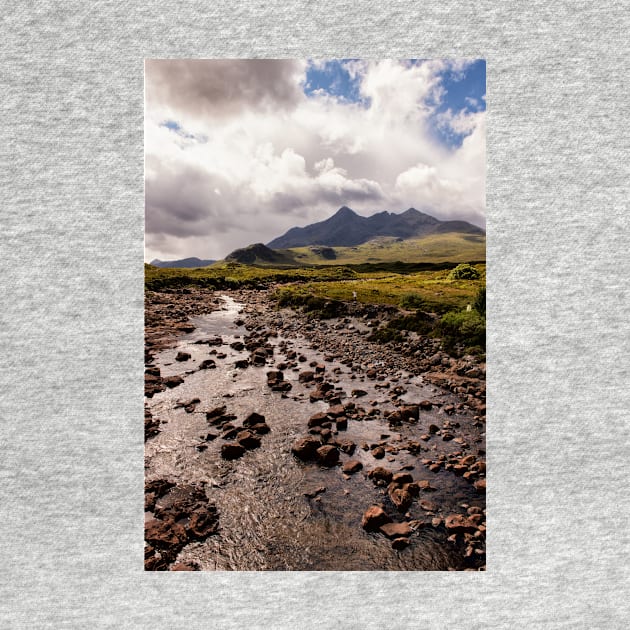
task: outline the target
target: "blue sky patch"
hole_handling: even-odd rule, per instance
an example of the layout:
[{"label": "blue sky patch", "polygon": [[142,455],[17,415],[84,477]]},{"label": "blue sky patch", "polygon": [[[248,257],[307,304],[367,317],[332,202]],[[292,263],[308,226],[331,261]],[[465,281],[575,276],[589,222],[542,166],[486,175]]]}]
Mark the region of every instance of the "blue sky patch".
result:
[{"label": "blue sky patch", "polygon": [[175,133],[181,137],[185,139],[194,140],[200,143],[207,143],[208,139],[206,135],[196,135],[189,132],[184,129],[177,121],[173,120],[165,120],[159,126],[164,127]]},{"label": "blue sky patch", "polygon": [[357,103],[365,107],[369,107],[369,100],[362,97],[360,93],[360,78],[359,74],[353,78],[346,65],[352,59],[341,59],[337,60],[328,60],[320,63],[310,62],[307,69],[305,82],[303,88],[304,93],[308,96],[314,96],[320,93],[325,93],[342,102]]}]

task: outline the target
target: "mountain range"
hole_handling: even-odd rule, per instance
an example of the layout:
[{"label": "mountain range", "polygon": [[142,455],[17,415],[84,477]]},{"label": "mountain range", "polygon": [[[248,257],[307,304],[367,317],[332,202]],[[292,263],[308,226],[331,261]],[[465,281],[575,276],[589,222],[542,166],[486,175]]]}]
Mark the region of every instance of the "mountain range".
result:
[{"label": "mountain range", "polygon": [[170,261],[164,261],[159,259],[155,259],[150,262],[151,265],[162,268],[193,268],[209,266],[217,261],[214,260],[205,260],[193,257],[183,259]]},{"label": "mountain range", "polygon": [[403,239],[416,239],[435,234],[457,233],[475,235],[485,235],[484,230],[465,221],[442,221],[432,216],[411,208],[399,214],[384,211],[368,217],[361,216],[344,205],[331,218],[303,227],[294,227],[281,236],[269,242],[267,246],[273,249],[282,249],[315,245],[334,247],[347,247],[360,245],[379,237],[395,237]]}]

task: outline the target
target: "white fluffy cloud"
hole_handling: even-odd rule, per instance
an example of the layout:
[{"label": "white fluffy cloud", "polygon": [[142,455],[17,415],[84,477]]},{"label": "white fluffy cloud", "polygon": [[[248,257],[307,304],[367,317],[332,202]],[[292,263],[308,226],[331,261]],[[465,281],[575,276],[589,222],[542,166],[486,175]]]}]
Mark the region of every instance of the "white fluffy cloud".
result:
[{"label": "white fluffy cloud", "polygon": [[[251,60],[193,61],[147,61],[145,141],[146,161],[146,259],[183,257],[222,258],[232,250],[254,242],[268,242],[291,227],[325,219],[345,204],[364,214],[385,210],[400,211],[412,206],[427,210],[439,218],[462,218],[483,226],[485,213],[485,113],[434,115],[443,94],[440,77],[448,63],[437,60],[416,65],[393,61],[348,62],[347,69],[358,82],[362,103],[343,101],[323,91],[306,96],[302,90],[307,64],[289,60]],[[440,144],[431,128],[437,124],[448,126],[456,132],[468,134],[457,151]],[[462,70],[466,62],[450,62],[450,70]]]}]

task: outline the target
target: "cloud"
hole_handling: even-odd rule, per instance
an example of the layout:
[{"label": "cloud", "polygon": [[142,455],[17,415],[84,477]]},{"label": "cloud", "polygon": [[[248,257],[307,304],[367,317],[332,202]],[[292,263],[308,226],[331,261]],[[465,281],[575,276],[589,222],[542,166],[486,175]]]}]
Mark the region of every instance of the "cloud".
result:
[{"label": "cloud", "polygon": [[224,60],[182,59],[178,60],[148,59],[145,63],[145,84],[147,108],[167,108],[197,117],[208,116],[233,116],[246,109],[286,109],[295,106],[303,96],[298,79],[303,74],[304,62],[293,60]]},{"label": "cloud", "polygon": [[[221,60],[217,61],[147,61],[147,105],[145,127],[146,215],[146,259],[183,257],[222,258],[232,250],[256,241],[268,242],[291,227],[325,219],[345,204],[363,214],[424,206],[440,218],[461,218],[485,225],[485,112],[437,112],[444,96],[442,79],[445,72],[465,72],[466,62],[339,61],[357,84],[361,102],[352,102],[323,90],[304,94],[309,64],[290,60]],[[466,136],[456,149],[441,144],[431,125],[441,124]],[[332,64],[318,63],[319,72]]]}]

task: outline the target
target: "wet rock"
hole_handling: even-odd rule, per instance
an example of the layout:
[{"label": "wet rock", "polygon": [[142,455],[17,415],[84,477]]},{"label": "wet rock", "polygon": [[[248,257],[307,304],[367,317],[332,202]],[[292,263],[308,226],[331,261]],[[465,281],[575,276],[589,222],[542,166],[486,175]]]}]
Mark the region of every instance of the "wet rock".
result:
[{"label": "wet rock", "polygon": [[298,458],[304,461],[308,461],[314,459],[317,455],[317,449],[322,445],[320,440],[310,436],[305,437],[301,438],[294,443],[291,449],[292,453]]},{"label": "wet rock", "polygon": [[404,537],[408,537],[413,531],[409,523],[404,522],[398,523],[390,522],[392,523],[386,523],[380,526],[380,531],[386,536],[391,539],[399,538]]},{"label": "wet rock", "polygon": [[238,443],[247,449],[250,450],[260,447],[261,442],[260,438],[256,436],[250,431],[240,431],[236,436],[236,439]]},{"label": "wet rock", "polygon": [[398,472],[392,476],[391,481],[395,483],[400,485],[413,482],[413,478],[411,474],[407,472]]},{"label": "wet rock", "polygon": [[364,390],[360,389],[353,389],[351,392],[351,396],[357,398],[365,396],[369,393]]},{"label": "wet rock", "polygon": [[218,519],[216,509],[214,506],[199,507],[191,513],[187,529],[190,538],[201,540],[218,531]]},{"label": "wet rock", "polygon": [[376,459],[380,459],[384,458],[385,454],[385,451],[383,447],[379,446],[372,448],[371,452],[372,456]]},{"label": "wet rock", "polygon": [[335,446],[331,445],[325,445],[318,448],[316,452],[319,464],[324,466],[329,467],[336,465],[339,460],[339,450]]},{"label": "wet rock", "polygon": [[388,496],[394,505],[399,511],[403,512],[407,510],[412,503],[413,499],[412,495],[406,490],[397,487],[392,484],[388,492]]},{"label": "wet rock", "polygon": [[172,388],[176,387],[184,382],[184,379],[180,376],[178,376],[174,375],[176,376],[165,377],[167,378],[162,379],[162,383],[168,388]]},{"label": "wet rock", "polygon": [[258,423],[250,426],[249,429],[253,432],[262,435],[269,433],[271,429],[270,428],[265,422],[261,422],[263,423]]},{"label": "wet rock", "polygon": [[355,451],[356,445],[353,441],[347,440],[338,440],[337,443],[338,448],[343,452],[351,456]]},{"label": "wet rock", "polygon": [[387,483],[390,483],[393,477],[393,472],[383,467],[379,466],[368,472],[368,477],[374,481],[383,481]]},{"label": "wet rock", "polygon": [[328,421],[328,415],[323,412],[318,412],[310,417],[308,421],[308,427],[310,428],[320,426],[324,423]]},{"label": "wet rock", "polygon": [[345,414],[345,408],[341,405],[336,405],[329,408],[326,413],[330,416],[330,417],[335,418],[342,416]]},{"label": "wet rock", "polygon": [[221,450],[221,455],[223,459],[230,460],[234,460],[240,458],[245,452],[245,448],[240,444],[232,443],[222,445]]},{"label": "wet rock", "polygon": [[461,514],[451,514],[445,518],[445,526],[448,531],[452,533],[463,533],[467,532],[472,533],[477,530],[476,524]]},{"label": "wet rock", "polygon": [[151,519],[145,523],[145,539],[148,543],[157,548],[167,548],[181,546],[187,542],[187,534],[184,527],[172,521],[164,521],[157,519]]},{"label": "wet rock", "polygon": [[375,505],[371,505],[364,514],[362,520],[362,528],[368,531],[378,531],[382,525],[391,522],[391,518],[386,513],[381,506]]},{"label": "wet rock", "polygon": [[257,424],[264,423],[266,417],[256,412],[251,412],[245,419],[242,423],[244,427],[251,427]]},{"label": "wet rock", "polygon": [[198,571],[199,569],[198,565],[190,560],[186,562],[179,562],[173,565],[170,569],[172,571]]},{"label": "wet rock", "polygon": [[182,351],[178,352],[175,358],[176,361],[181,362],[188,361],[191,357],[190,353],[189,353]]},{"label": "wet rock", "polygon": [[350,460],[345,462],[342,468],[342,472],[346,474],[353,474],[359,471],[363,468],[363,464],[357,460]]}]

